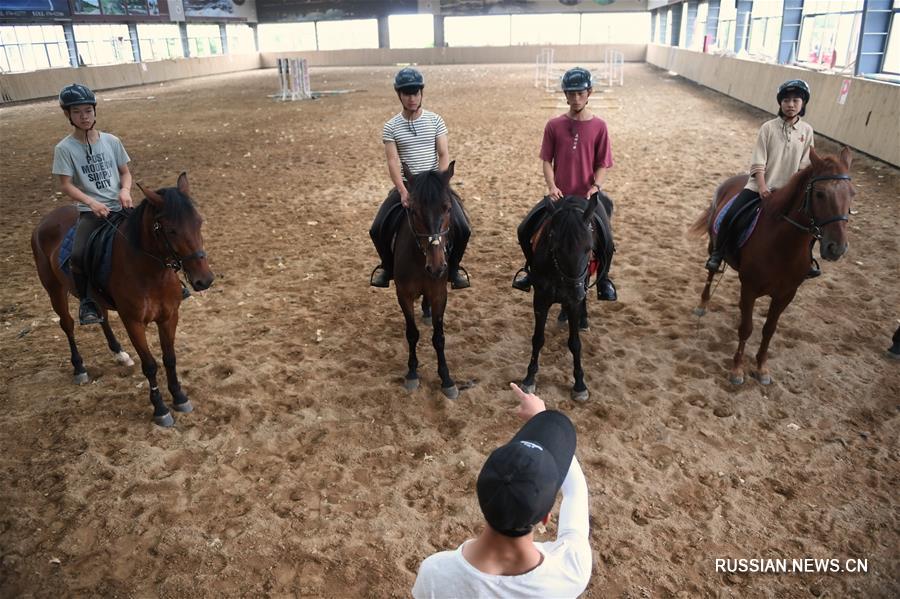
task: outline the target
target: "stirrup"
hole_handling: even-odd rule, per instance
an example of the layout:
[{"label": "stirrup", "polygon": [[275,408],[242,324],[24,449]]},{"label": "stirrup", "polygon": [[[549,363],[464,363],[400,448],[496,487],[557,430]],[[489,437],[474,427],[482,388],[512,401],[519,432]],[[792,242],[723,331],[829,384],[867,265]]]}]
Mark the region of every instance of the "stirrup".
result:
[{"label": "stirrup", "polygon": [[100,324],[104,322],[104,320],[96,304],[93,300],[85,298],[79,303],[79,325],[85,325]]},{"label": "stirrup", "polygon": [[182,283],[181,288],[181,295],[182,301],[183,301],[191,297],[191,293],[187,286]]},{"label": "stirrup", "polygon": [[[527,292],[531,290],[530,272],[527,267],[522,267],[514,275],[512,283],[512,287],[519,290]],[[524,272],[524,275],[520,280],[519,275]]]},{"label": "stirrup", "polygon": [[811,279],[819,277],[822,273],[819,264],[815,258],[811,257],[811,266],[805,277],[807,279]]},{"label": "stirrup", "polygon": [[[383,266],[379,265],[374,268],[370,276],[370,286],[382,288],[388,288],[390,284],[391,276]],[[376,274],[380,269],[381,273],[376,279]]]},{"label": "stirrup", "polygon": [[[719,273],[724,271],[724,267],[725,261],[724,256],[719,257],[715,257],[714,254],[711,254],[706,262],[705,267],[708,271],[715,273]],[[714,263],[714,258],[717,258],[715,262]]]},{"label": "stirrup", "polygon": [[[454,276],[450,277],[451,289],[462,289],[469,288],[471,285],[468,272],[462,265],[458,266]],[[460,274],[464,275],[464,278],[461,278]]]}]

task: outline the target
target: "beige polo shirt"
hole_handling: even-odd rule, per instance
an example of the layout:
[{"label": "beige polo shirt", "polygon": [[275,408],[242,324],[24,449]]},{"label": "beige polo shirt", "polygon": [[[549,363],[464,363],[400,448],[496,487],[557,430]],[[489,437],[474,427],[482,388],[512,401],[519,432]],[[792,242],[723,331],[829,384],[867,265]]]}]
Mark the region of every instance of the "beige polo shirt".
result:
[{"label": "beige polo shirt", "polygon": [[810,163],[809,150],[813,145],[813,129],[809,124],[798,117],[794,124],[788,124],[782,118],[778,117],[763,124],[759,132],[756,145],[751,158],[750,179],[745,188],[755,191],[760,191],[753,175],[760,171],[764,172],[766,183],[770,189],[783,187],[795,173],[804,168]]}]

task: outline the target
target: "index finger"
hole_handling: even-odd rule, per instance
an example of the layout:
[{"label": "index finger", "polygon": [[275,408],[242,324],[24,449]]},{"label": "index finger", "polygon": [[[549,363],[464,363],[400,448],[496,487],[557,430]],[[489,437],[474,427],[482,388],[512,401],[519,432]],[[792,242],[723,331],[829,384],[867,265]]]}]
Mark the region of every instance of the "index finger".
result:
[{"label": "index finger", "polygon": [[524,391],[515,383],[511,381],[510,386],[511,388],[520,400],[526,398],[530,395]]}]

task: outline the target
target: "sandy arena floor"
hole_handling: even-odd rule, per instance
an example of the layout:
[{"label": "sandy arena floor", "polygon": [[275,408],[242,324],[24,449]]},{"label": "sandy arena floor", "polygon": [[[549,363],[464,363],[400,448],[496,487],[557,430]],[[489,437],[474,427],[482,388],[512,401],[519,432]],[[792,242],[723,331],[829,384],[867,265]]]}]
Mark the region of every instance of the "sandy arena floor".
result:
[{"label": "sandy arena floor", "polygon": [[[131,155],[134,178],[154,187],[170,186],[187,169],[200,210],[216,284],[183,305],[177,345],[181,379],[196,408],[168,431],[154,426],[141,369],[115,366],[98,329],[76,331],[93,383],[73,386],[67,346],[33,267],[29,234],[42,215],[62,202],[50,174],[52,147],[69,129],[54,101],[0,108],[0,137],[3,141],[0,334],[0,596],[38,597],[407,596],[422,558],[476,535],[481,521],[473,486],[481,462],[517,429],[508,382],[525,376],[532,329],[530,297],[509,288],[521,260],[514,227],[544,191],[537,154],[542,128],[559,100],[533,88],[531,66],[428,66],[425,106],[442,114],[449,127],[457,185],[475,229],[466,262],[474,287],[451,294],[447,314],[447,356],[455,378],[476,381],[455,403],[442,398],[427,330],[420,344],[422,387],[410,395],[400,387],[408,352],[394,291],[370,289],[366,281],[377,260],[366,231],[389,185],[380,140],[381,124],[398,110],[389,68],[313,69],[312,88],[361,90],[310,102],[278,103],[266,97],[278,85],[273,69],[101,93],[99,128],[120,135]],[[691,316],[704,282],[705,243],[684,235],[722,177],[745,170],[758,127],[768,115],[642,64],[628,64],[625,87],[594,95],[593,107],[610,125],[616,162],[606,187],[617,203],[615,276],[621,300],[613,305],[590,301],[591,331],[582,335],[591,400],[581,405],[570,402],[571,360],[562,331],[550,326],[537,393],[573,418],[580,434],[578,452],[589,481],[594,569],[586,597],[896,597],[900,591],[900,412],[900,364],[883,356],[898,319],[900,256],[900,171],[857,153],[851,170],[858,190],[849,255],[839,263],[823,263],[824,276],[803,286],[782,318],[772,346],[773,386],[729,386],[726,373],[736,342],[738,279],[726,274],[704,319]],[[716,574],[714,558],[866,558],[867,574]],[[760,301],[748,355],[756,352],[766,303]],[[817,137],[819,150],[833,154],[839,146]]]}]

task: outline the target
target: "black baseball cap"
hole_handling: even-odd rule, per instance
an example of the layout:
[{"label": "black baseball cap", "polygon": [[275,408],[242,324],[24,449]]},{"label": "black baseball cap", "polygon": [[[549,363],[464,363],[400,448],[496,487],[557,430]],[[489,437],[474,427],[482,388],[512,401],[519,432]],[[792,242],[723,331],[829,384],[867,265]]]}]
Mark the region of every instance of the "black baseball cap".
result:
[{"label": "black baseball cap", "polygon": [[486,461],[477,479],[477,492],[480,506],[485,519],[492,528],[505,536],[516,537],[525,535],[551,511],[557,494],[568,472],[576,448],[576,434],[574,426],[568,417],[557,411],[543,411],[531,418],[507,444],[494,450]]}]

